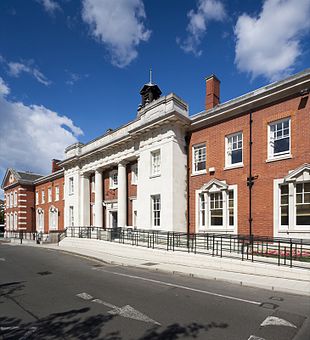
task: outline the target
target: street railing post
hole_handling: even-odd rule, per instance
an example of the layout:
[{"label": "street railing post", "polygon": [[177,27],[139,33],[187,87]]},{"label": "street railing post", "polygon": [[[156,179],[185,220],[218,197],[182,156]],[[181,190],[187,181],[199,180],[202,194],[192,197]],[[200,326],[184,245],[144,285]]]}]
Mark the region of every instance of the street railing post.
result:
[{"label": "street railing post", "polygon": [[293,247],[292,243],[292,239],[290,239],[290,266],[292,269],[292,260],[293,256],[292,251]]}]

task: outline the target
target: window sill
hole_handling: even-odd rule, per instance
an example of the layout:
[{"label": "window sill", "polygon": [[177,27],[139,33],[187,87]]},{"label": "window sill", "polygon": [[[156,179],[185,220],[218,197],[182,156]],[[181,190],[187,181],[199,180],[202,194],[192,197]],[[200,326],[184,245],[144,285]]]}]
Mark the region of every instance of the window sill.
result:
[{"label": "window sill", "polygon": [[281,234],[285,234],[302,233],[309,233],[310,231],[310,225],[305,225],[304,227],[306,228],[302,229],[284,229],[286,230],[282,229],[278,230],[278,233]]},{"label": "window sill", "polygon": [[118,189],[118,187],[109,187],[109,190],[114,190]]},{"label": "window sill", "polygon": [[207,171],[206,170],[202,170],[204,171],[195,172],[190,175],[192,176],[197,176],[207,174]]},{"label": "window sill", "polygon": [[289,159],[293,158],[291,154],[285,154],[287,155],[276,156],[272,158],[267,159],[266,162],[266,163],[278,161],[282,160]]},{"label": "window sill", "polygon": [[237,164],[226,166],[225,165],[224,170],[228,170],[241,168],[245,166],[244,165],[243,163],[239,163]]},{"label": "window sill", "polygon": [[162,175],[160,174],[153,174],[155,175],[150,175],[150,179],[153,178],[159,177]]},{"label": "window sill", "polygon": [[202,232],[200,233],[207,232],[228,232],[230,233],[235,231],[235,228],[230,226],[229,228],[222,228],[224,227],[219,228],[211,227],[213,228],[198,229],[198,232]]}]

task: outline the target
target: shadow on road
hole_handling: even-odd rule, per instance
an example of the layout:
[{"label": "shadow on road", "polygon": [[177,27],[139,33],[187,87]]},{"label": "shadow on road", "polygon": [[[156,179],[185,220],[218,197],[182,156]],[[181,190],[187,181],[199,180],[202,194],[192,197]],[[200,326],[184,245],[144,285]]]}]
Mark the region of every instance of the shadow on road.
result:
[{"label": "shadow on road", "polygon": [[[114,340],[123,340],[120,329],[108,332],[104,328],[111,320],[117,317],[116,315],[109,315],[100,314],[92,316],[86,316],[91,308],[85,307],[86,308],[77,309],[51,314],[44,318],[38,319],[32,322],[24,322],[20,319],[12,317],[0,316],[0,339],[7,340],[46,339],[56,340],[57,339],[69,339],[86,340],[91,339]],[[210,330],[218,328],[223,329],[227,328],[229,324],[223,323],[219,323],[211,322],[207,324],[193,323],[185,325],[175,323],[165,327],[161,326],[154,326],[146,331],[143,335],[133,340],[171,340],[197,338],[202,336]],[[1,298],[7,298],[13,301],[15,293],[20,292],[24,287],[25,281],[5,283],[0,285],[0,304],[2,303]],[[1,314],[4,314],[2,310]]]}]

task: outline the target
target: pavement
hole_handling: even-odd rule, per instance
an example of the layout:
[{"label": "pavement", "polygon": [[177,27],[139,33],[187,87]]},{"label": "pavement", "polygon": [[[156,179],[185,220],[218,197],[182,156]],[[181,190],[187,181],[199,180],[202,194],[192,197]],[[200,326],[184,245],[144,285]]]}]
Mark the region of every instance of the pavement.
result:
[{"label": "pavement", "polygon": [[283,292],[310,296],[310,269],[294,268],[287,266],[278,266],[274,264],[252,262],[235,259],[224,258],[188,253],[158,250],[91,239],[82,239],[68,237],[61,241],[59,245],[38,245],[42,247],[56,249],[69,252],[96,259],[107,263],[146,269],[153,271],[164,272],[193,277],[223,281],[245,286],[261,288],[279,292]]}]

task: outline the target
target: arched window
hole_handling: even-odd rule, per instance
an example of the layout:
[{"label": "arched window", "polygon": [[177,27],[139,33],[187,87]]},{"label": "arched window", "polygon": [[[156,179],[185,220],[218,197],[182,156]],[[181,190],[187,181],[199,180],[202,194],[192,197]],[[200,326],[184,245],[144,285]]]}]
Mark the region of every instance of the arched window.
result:
[{"label": "arched window", "polygon": [[13,228],[15,230],[17,230],[18,221],[18,217],[17,212],[14,213]]},{"label": "arched window", "polygon": [[36,228],[38,232],[44,232],[44,210],[42,208],[38,208],[40,209],[37,209],[37,228]]},{"label": "arched window", "polygon": [[49,229],[52,230],[57,230],[58,228],[58,209],[53,206],[51,206],[49,210]]}]

